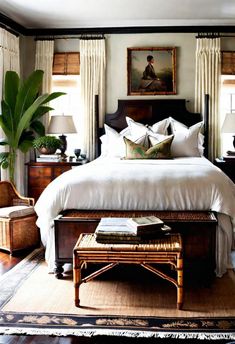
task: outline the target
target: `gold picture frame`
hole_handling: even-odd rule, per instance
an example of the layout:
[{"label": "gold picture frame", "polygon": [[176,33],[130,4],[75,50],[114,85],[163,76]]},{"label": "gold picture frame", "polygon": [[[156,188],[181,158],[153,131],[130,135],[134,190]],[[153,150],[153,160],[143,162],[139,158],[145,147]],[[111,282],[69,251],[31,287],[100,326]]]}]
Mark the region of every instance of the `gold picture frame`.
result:
[{"label": "gold picture frame", "polygon": [[157,47],[155,48],[127,48],[127,66],[128,84],[127,86],[128,90],[127,95],[172,95],[176,94],[176,47]]}]

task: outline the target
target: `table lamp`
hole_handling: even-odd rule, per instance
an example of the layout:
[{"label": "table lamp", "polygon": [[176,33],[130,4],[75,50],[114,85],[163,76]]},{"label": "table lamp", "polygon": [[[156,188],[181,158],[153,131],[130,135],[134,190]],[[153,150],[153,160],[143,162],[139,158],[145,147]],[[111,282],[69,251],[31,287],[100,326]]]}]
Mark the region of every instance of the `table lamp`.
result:
[{"label": "table lamp", "polygon": [[51,116],[51,117],[48,129],[48,133],[53,134],[62,134],[59,137],[62,143],[60,148],[61,152],[62,159],[65,160],[66,156],[65,152],[67,148],[67,140],[65,135],[63,134],[71,133],[75,133],[77,132],[74,124],[72,116],[58,115],[53,115],[55,116]]},{"label": "table lamp", "polygon": [[[234,134],[235,132],[235,113],[227,113],[224,120],[221,130],[221,132],[226,133],[230,133]],[[235,135],[233,135],[233,144],[235,150]],[[228,151],[227,154],[231,153],[232,152]]]}]

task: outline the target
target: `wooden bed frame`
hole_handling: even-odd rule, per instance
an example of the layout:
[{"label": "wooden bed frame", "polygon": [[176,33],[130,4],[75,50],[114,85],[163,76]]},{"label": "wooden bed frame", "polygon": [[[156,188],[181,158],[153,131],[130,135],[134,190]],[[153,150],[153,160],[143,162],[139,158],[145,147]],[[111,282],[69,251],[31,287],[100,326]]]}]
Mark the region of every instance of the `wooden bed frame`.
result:
[{"label": "wooden bed frame", "polygon": [[[55,245],[56,265],[55,274],[57,278],[63,278],[63,263],[72,263],[72,256],[73,250],[80,233],[85,233],[94,232],[100,218],[114,216],[121,217],[139,216],[149,214],[154,214],[160,217],[176,231],[180,232],[183,236],[184,241],[184,263],[190,267],[198,267],[201,273],[202,265],[207,273],[212,275],[215,267],[215,251],[216,217],[209,210],[206,212],[189,211],[177,212],[175,211],[159,212],[157,208],[155,212],[138,211],[137,213],[135,210],[126,212],[113,210],[107,211],[85,210],[75,209],[77,210],[67,210],[58,216],[55,220]],[[186,108],[186,100],[182,99],[126,99],[122,100],[118,100],[118,107],[116,113],[105,115],[105,123],[119,132],[127,126],[125,117],[128,116],[139,122],[150,125],[170,116],[188,126],[190,126],[202,120],[202,115],[198,113],[191,113]],[[208,96],[205,96],[205,112],[203,117],[205,125],[204,133],[205,135],[205,156],[207,156],[208,128]]]}]

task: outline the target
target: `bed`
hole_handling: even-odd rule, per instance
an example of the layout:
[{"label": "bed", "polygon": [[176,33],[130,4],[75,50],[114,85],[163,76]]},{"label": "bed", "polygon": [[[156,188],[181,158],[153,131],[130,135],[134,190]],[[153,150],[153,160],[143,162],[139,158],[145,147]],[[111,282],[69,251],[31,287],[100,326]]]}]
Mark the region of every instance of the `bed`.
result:
[{"label": "bed", "polygon": [[[50,272],[55,268],[55,260],[57,277],[62,276],[64,263],[72,262],[72,249],[78,238],[78,233],[93,231],[101,217],[156,214],[170,222],[175,230],[183,232],[186,244],[186,261],[190,260],[191,253],[199,268],[203,266],[205,262],[199,259],[203,256],[210,260],[208,266],[216,271],[217,276],[222,276],[231,265],[230,255],[233,242],[233,230],[235,223],[235,187],[231,180],[220,170],[205,158],[207,154],[208,131],[207,114],[204,114],[205,122],[201,123],[202,118],[201,114],[191,113],[186,109],[186,101],[182,99],[127,99],[118,101],[118,108],[115,113],[105,115],[106,136],[110,130],[123,146],[123,136],[128,137],[125,132],[127,125],[136,127],[141,130],[159,129],[159,123],[167,128],[166,137],[174,135],[171,148],[176,137],[176,133],[165,119],[173,118],[175,126],[183,124],[190,128],[197,137],[201,136],[202,124],[204,128],[204,158],[202,155],[201,143],[198,156],[190,156],[190,142],[179,142],[186,152],[186,156],[181,157],[175,144],[173,159],[126,159],[120,158],[120,148],[117,140],[102,147],[102,155],[95,160],[87,164],[73,169],[56,178],[44,191],[35,206],[38,217],[37,225],[40,229],[42,241],[46,248],[46,259]],[[208,219],[212,211],[216,216],[217,226],[212,218]],[[106,137],[101,137],[104,146]],[[105,151],[111,148],[111,155]],[[55,239],[55,223],[57,230]],[[168,219],[174,218],[173,223]]]}]

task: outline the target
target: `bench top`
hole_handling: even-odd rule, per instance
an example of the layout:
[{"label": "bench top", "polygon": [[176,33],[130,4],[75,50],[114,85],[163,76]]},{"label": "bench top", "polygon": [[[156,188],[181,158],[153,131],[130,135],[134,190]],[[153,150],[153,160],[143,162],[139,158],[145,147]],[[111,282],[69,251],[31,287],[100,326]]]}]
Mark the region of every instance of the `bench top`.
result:
[{"label": "bench top", "polygon": [[216,217],[214,213],[210,211],[138,211],[134,210],[130,211],[98,210],[85,210],[67,209],[69,210],[62,211],[60,215],[56,219],[56,221],[73,221],[88,220],[92,221],[99,220],[104,217],[127,217],[127,218],[143,216],[149,216],[153,215],[158,217],[163,220],[169,222],[211,222],[216,223],[217,221]]},{"label": "bench top", "polygon": [[134,252],[182,252],[182,239],[180,234],[178,233],[163,236],[165,238],[151,240],[147,243],[139,244],[101,244],[96,241],[94,234],[88,234],[82,233],[80,236],[74,248],[74,252],[83,251],[114,251],[119,252],[123,251]]}]

